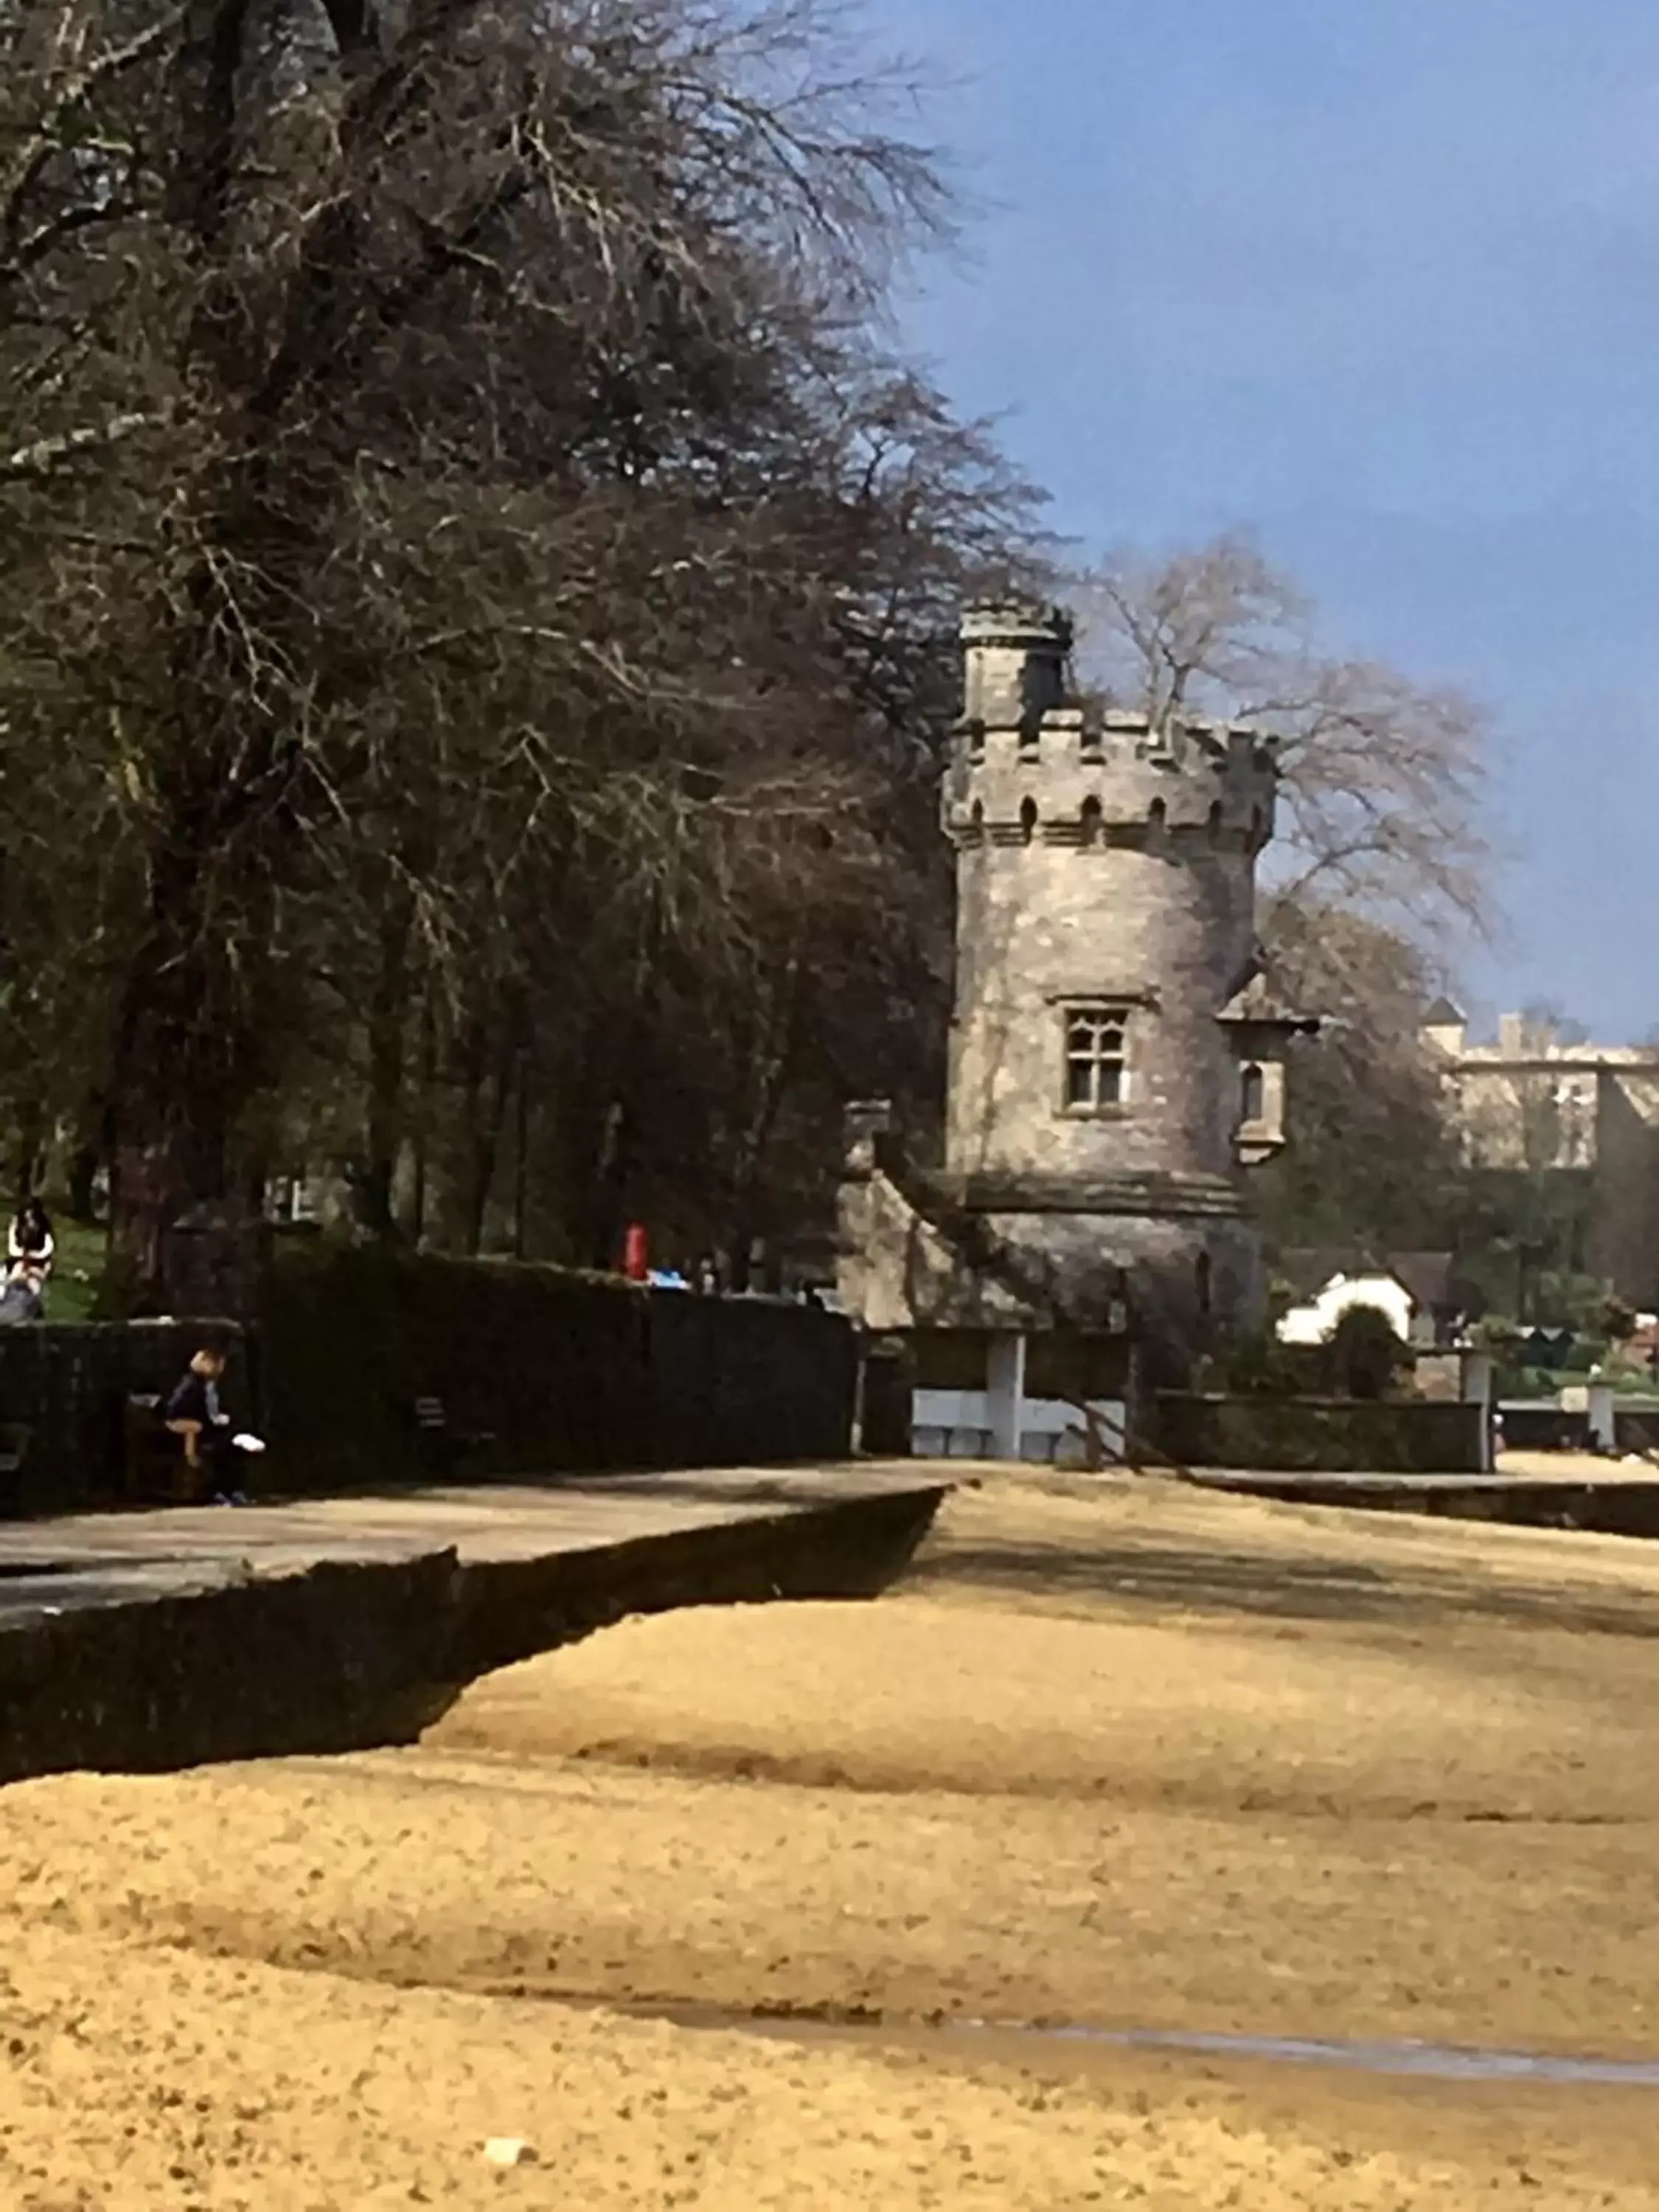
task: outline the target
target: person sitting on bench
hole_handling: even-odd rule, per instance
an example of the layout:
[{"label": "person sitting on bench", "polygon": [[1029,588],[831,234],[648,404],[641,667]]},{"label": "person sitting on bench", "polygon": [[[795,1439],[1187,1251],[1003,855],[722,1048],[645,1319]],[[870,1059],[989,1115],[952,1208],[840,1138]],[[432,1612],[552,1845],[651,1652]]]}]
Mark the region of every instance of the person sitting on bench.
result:
[{"label": "person sitting on bench", "polygon": [[217,1504],[246,1504],[235,1469],[243,1455],[264,1451],[264,1445],[257,1437],[232,1431],[229,1418],[221,1407],[218,1389],[228,1364],[222,1346],[209,1342],[196,1352],[186,1371],[165,1403],[163,1419],[167,1429],[182,1438],[186,1464],[195,1477],[198,1496]]}]

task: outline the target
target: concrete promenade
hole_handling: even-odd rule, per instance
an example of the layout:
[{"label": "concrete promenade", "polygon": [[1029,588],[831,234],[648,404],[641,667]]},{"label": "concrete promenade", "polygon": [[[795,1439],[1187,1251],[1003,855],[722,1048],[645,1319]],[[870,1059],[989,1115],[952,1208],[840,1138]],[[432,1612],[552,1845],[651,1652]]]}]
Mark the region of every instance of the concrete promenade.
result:
[{"label": "concrete promenade", "polygon": [[76,1766],[139,1771],[283,1752],[319,1751],[407,1739],[467,1680],[629,1614],[698,1603],[872,1595],[902,1570],[933,1520],[947,1484],[942,1469],[853,1465],[779,1470],[708,1470],[422,1490],[286,1504],[100,1514],[0,1526],[0,1781]]}]

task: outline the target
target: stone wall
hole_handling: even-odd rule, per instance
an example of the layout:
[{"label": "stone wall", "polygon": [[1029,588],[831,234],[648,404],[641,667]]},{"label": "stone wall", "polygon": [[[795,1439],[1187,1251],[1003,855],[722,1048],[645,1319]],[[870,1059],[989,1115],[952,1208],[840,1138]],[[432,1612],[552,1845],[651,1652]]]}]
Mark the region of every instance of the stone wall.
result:
[{"label": "stone wall", "polygon": [[[1006,1171],[1066,1176],[1174,1170],[1231,1176],[1240,1089],[1232,1042],[1215,1018],[1246,977],[1254,951],[1255,857],[1270,829],[1274,776],[1249,739],[1190,732],[1167,757],[1146,758],[1146,730],[1109,730],[1092,753],[1085,732],[1060,715],[1035,732],[988,731],[979,757],[959,755],[952,766],[945,814],[958,854],[957,981],[949,1091],[947,1165],[960,1174]],[[1065,1007],[1095,1001],[1127,1009],[1125,1101],[1088,1114],[1067,1109],[1064,1085]]]},{"label": "stone wall", "polygon": [[1157,1443],[1168,1457],[1181,1466],[1279,1471],[1346,1473],[1480,1473],[1482,1468],[1484,1409],[1476,1405],[1407,1400],[1357,1401],[1164,1393],[1157,1401]]},{"label": "stone wall", "polygon": [[19,1607],[0,1622],[0,1784],[66,1770],[155,1771],[227,1759],[341,1752],[415,1740],[463,1682],[633,1614],[692,1605],[873,1596],[902,1570],[931,1522],[944,1492],[921,1486],[522,1559],[463,1562],[453,1550],[409,1559],[330,1561],[173,1594],[134,1589],[129,1601],[67,1605],[55,1616]]},{"label": "stone wall", "polygon": [[1604,1075],[1599,1088],[1597,1156],[1590,1194],[1587,1262],[1590,1271],[1610,1280],[1619,1296],[1639,1310],[1651,1310],[1659,1300],[1659,1075],[1644,1071]]},{"label": "stone wall", "polygon": [[[267,1436],[272,1454],[258,1468],[262,1489],[320,1492],[434,1474],[628,1469],[835,1459],[850,1451],[857,1364],[851,1327],[837,1316],[785,1303],[652,1292],[556,1270],[321,1247],[283,1254],[270,1278],[262,1325],[246,1334],[224,1324],[159,1322],[77,1326],[37,1323],[0,1331],[0,1420],[32,1431],[21,1472],[0,1511],[58,1512],[106,1504],[120,1494],[126,1397],[168,1390],[209,1329],[233,1345],[227,1409]],[[412,1409],[417,1397],[440,1398],[455,1437],[488,1439],[454,1461],[422,1452]]]}]

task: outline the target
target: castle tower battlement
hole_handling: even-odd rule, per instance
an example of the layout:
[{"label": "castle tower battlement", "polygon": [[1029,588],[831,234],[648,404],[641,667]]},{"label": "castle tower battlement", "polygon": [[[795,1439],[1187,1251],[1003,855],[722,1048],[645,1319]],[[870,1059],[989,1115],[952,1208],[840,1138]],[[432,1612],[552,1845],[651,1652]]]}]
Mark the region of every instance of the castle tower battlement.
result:
[{"label": "castle tower battlement", "polygon": [[1077,701],[1070,672],[1072,625],[1063,611],[1000,605],[971,611],[963,619],[964,704],[943,794],[943,826],[959,850],[973,845],[1128,843],[1160,834],[1184,842],[1196,836],[1255,855],[1272,837],[1277,781],[1276,740],[1242,726],[1193,717],[1157,722],[1143,712],[1115,710],[1091,715]]},{"label": "castle tower battlement", "polygon": [[1027,738],[1021,732],[964,730],[957,739],[944,793],[942,823],[959,851],[980,843],[1080,845],[1144,842],[1158,836],[1220,845],[1254,858],[1272,838],[1278,777],[1273,742],[1249,729],[1191,720],[1162,730],[1143,714],[1109,714],[1091,728],[1078,708],[1049,710]]}]

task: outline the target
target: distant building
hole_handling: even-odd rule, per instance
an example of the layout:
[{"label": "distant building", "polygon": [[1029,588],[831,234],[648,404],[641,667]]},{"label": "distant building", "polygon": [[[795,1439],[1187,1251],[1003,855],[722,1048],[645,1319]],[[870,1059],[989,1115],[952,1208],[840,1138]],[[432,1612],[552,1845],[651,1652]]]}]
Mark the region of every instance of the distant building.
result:
[{"label": "distant building", "polygon": [[1607,1279],[1620,1298],[1642,1310],[1659,1304],[1659,1048],[1565,1042],[1551,1024],[1510,1012],[1501,1017],[1496,1044],[1469,1044],[1465,1016],[1443,998],[1429,1009],[1422,1022],[1422,1039],[1442,1064],[1446,1096],[1470,1165],[1492,1170],[1578,1176],[1586,1182],[1586,1272]]},{"label": "distant building", "polygon": [[1323,1248],[1286,1250],[1279,1256],[1278,1271],[1297,1299],[1277,1324],[1281,1342],[1310,1346],[1327,1341],[1346,1311],[1356,1306],[1371,1306],[1384,1312],[1401,1341],[1419,1349],[1432,1349],[1450,1340],[1458,1318],[1451,1298],[1452,1255],[1443,1252],[1386,1253]]}]

